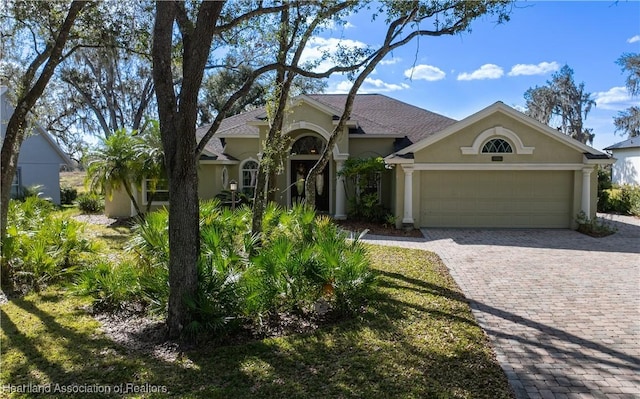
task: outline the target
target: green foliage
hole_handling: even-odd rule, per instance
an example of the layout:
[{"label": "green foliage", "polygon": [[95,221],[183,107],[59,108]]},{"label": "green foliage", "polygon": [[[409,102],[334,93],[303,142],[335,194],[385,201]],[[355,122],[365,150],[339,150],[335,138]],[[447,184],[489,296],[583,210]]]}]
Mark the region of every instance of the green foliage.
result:
[{"label": "green foliage", "polygon": [[104,194],[110,197],[115,190],[124,189],[132,202],[134,207],[138,213],[142,213],[138,203],[131,190],[131,184],[140,187],[143,179],[150,179],[149,190],[152,194],[159,180],[163,178],[164,171],[163,164],[164,155],[162,150],[158,124],[151,121],[151,127],[141,134],[135,131],[129,133],[124,129],[120,129],[104,140],[101,146],[90,153],[87,171],[87,179],[92,192]]},{"label": "green foliage", "polygon": [[61,204],[64,205],[72,205],[77,198],[78,196],[78,192],[76,188],[67,186],[63,186],[60,190],[60,196]]},{"label": "green foliage", "polygon": [[84,225],[72,219],[60,216],[53,212],[53,206],[47,201],[34,197],[29,197],[24,202],[12,201],[9,205],[9,226],[7,230],[7,236],[3,244],[3,257],[2,261],[8,265],[12,283],[22,290],[39,289],[53,281],[66,280],[91,261],[91,255],[97,251],[97,245],[84,237]]},{"label": "green foliage", "polygon": [[383,206],[380,202],[378,194],[378,185],[383,173],[387,171],[382,157],[373,157],[371,158],[352,158],[345,161],[344,168],[337,174],[343,176],[353,184],[355,188],[355,195],[348,198],[350,204],[348,214],[349,218],[357,220],[363,220],[382,223],[386,222],[389,210]]},{"label": "green foliage", "polygon": [[[286,210],[272,203],[265,212],[261,240],[250,234],[251,215],[250,208],[242,207],[234,211],[222,206],[219,200],[202,202],[200,218],[200,258],[198,264],[198,290],[195,296],[187,299],[193,322],[186,327],[187,333],[196,334],[205,330],[217,332],[227,331],[249,321],[258,330],[262,329],[265,321],[277,318],[282,314],[294,314],[304,317],[315,317],[315,307],[321,302],[330,310],[344,314],[356,311],[366,300],[375,281],[364,246],[356,240],[350,240],[328,217],[317,217],[314,211],[301,205]],[[162,210],[149,214],[138,222],[128,248],[135,260],[138,270],[137,274],[131,271],[130,265],[118,267],[99,265],[78,282],[83,291],[96,297],[97,301],[109,307],[119,307],[118,301],[139,301],[149,304],[152,311],[165,313],[169,297],[168,278],[169,249],[168,238],[168,211]],[[101,281],[93,285],[85,281],[95,277]],[[132,278],[136,278],[136,283],[120,284]]]},{"label": "green foliage", "polygon": [[91,214],[100,213],[104,209],[104,205],[103,198],[99,195],[95,193],[85,193],[78,196],[77,201],[78,207],[81,212],[87,214]]},{"label": "green foliage", "polygon": [[[42,198],[44,185],[39,184],[28,186],[22,186],[19,191],[19,195],[15,198],[18,200],[23,201],[29,198],[35,197]],[[47,201],[50,201],[50,198],[46,198]]]},{"label": "green foliage", "polygon": [[576,217],[576,222],[578,225],[577,231],[582,233],[588,235],[595,237],[602,237],[610,235],[615,233],[616,229],[604,221],[596,219],[591,219],[583,212],[585,211],[580,211]]},{"label": "green foliage", "polygon": [[140,283],[142,276],[141,269],[133,263],[127,261],[115,264],[103,261],[83,270],[77,277],[72,291],[79,295],[89,295],[94,297],[94,308],[101,310],[114,310],[123,308],[126,304],[137,301],[142,299]]},{"label": "green foliage", "polygon": [[604,212],[611,212],[628,215],[640,216],[640,187],[631,185],[624,185],[620,186],[614,186],[609,189],[603,190],[601,198],[599,198],[598,206],[598,210]]},{"label": "green foliage", "polygon": [[607,190],[612,188],[611,175],[611,171],[610,167],[603,168],[602,166],[597,169],[597,195],[598,199],[597,206],[597,210],[600,212],[607,212],[609,194]]}]

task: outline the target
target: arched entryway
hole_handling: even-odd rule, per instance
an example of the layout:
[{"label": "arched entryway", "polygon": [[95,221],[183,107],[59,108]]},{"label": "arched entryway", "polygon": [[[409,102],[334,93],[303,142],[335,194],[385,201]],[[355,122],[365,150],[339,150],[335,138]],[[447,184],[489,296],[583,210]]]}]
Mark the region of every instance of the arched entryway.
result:
[{"label": "arched entryway", "polygon": [[[305,197],[304,183],[309,171],[316,163],[320,157],[326,143],[324,139],[315,135],[305,135],[297,139],[293,144],[290,151],[289,166],[289,181],[290,186],[289,205],[304,201]],[[330,172],[331,170],[329,162],[316,180],[316,211],[323,213],[330,213],[330,201],[331,185]]]}]

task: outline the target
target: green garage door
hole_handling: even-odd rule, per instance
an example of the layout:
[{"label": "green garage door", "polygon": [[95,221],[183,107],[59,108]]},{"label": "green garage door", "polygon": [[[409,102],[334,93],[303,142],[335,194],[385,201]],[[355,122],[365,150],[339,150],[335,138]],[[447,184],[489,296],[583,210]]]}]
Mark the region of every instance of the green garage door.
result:
[{"label": "green garage door", "polygon": [[423,227],[551,228],[567,228],[571,226],[572,217],[573,171],[421,171],[421,181],[420,220]]}]

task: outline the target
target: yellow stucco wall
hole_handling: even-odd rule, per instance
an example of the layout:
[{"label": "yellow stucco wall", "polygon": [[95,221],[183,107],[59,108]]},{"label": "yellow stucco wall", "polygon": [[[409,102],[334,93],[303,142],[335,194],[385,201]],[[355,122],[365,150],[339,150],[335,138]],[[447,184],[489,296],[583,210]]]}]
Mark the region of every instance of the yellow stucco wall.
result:
[{"label": "yellow stucco wall", "polygon": [[499,154],[503,156],[503,163],[581,163],[583,156],[581,152],[566,145],[553,138],[548,136],[517,120],[503,114],[494,114],[455,133],[419,151],[414,154],[415,163],[478,163],[491,162],[491,154],[463,155],[460,147],[471,147],[477,136],[486,130],[499,126],[512,131],[519,137],[525,147],[536,147],[531,155],[514,153],[510,154]]}]

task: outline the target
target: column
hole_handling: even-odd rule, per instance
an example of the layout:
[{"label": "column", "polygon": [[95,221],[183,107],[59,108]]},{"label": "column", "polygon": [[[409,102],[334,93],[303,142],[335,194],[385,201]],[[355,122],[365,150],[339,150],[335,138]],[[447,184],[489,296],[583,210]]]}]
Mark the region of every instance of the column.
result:
[{"label": "column", "polygon": [[403,166],[404,174],[404,212],[402,222],[404,224],[414,224],[413,213],[412,204],[413,206],[413,191],[412,182],[413,166]]},{"label": "column", "polygon": [[[335,205],[335,213],[334,218],[337,220],[344,220],[347,218],[346,213],[346,201],[344,180],[344,176],[338,176],[336,182]],[[344,164],[344,160],[336,160],[336,173],[342,171]]]},{"label": "column", "polygon": [[593,170],[592,168],[585,168],[581,170],[583,174],[582,185],[581,210],[585,213],[587,217],[591,219],[590,207],[591,201],[591,174]]}]

